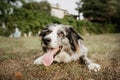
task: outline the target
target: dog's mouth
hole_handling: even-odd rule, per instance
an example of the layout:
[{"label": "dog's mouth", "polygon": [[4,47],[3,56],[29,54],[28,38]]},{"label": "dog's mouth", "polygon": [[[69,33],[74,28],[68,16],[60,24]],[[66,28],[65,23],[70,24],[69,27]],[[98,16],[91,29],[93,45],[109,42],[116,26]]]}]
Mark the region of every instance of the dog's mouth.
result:
[{"label": "dog's mouth", "polygon": [[55,55],[61,51],[62,47],[63,46],[59,46],[55,48],[48,48],[46,53],[45,53],[43,57],[42,62],[45,66],[50,66],[52,63],[54,59],[53,59]]}]

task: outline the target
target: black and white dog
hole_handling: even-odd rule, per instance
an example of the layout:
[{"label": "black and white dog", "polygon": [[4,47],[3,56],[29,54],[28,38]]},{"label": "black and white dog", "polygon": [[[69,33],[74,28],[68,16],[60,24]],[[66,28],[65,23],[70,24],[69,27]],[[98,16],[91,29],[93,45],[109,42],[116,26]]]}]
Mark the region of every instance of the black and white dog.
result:
[{"label": "black and white dog", "polygon": [[88,68],[90,70],[96,71],[95,72],[100,70],[100,65],[92,62],[89,58],[88,60],[87,53],[88,50],[87,49],[82,43],[83,38],[70,26],[68,25],[56,24],[52,24],[47,26],[41,31],[40,35],[42,40],[41,46],[42,44],[43,50],[45,53],[45,54],[38,58],[34,61],[34,64],[44,64],[46,66],[50,66],[52,63],[54,61],[60,63],[58,62],[63,62],[65,63],[78,60],[82,61]]}]

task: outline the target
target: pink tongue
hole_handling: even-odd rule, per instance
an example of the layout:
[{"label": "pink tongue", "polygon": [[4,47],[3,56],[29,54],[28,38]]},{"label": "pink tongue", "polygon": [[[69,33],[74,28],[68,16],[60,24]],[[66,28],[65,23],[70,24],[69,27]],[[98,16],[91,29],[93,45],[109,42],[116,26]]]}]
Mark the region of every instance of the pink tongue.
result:
[{"label": "pink tongue", "polygon": [[52,50],[49,50],[44,56],[42,62],[45,66],[50,66],[51,65],[53,61],[53,57],[55,53],[59,50],[59,47]]}]

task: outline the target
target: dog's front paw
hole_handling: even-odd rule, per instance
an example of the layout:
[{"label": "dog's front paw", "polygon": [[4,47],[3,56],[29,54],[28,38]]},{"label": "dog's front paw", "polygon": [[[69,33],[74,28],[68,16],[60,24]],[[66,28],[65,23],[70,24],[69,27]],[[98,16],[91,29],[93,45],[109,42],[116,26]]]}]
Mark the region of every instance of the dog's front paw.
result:
[{"label": "dog's front paw", "polygon": [[91,63],[87,66],[89,70],[91,70],[96,71],[94,72],[100,71],[100,65],[95,63]]},{"label": "dog's front paw", "polygon": [[42,57],[37,58],[34,62],[34,64],[38,64],[36,65],[41,64],[42,64]]}]

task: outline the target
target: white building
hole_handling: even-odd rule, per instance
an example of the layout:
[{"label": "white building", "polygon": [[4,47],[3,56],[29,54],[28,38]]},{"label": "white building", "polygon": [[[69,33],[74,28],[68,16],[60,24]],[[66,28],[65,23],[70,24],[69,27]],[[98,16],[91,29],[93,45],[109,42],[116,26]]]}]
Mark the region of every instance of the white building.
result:
[{"label": "white building", "polygon": [[60,4],[51,4],[51,15],[59,18],[64,18],[65,15],[69,15],[68,11],[64,9],[61,9],[59,5]]}]

